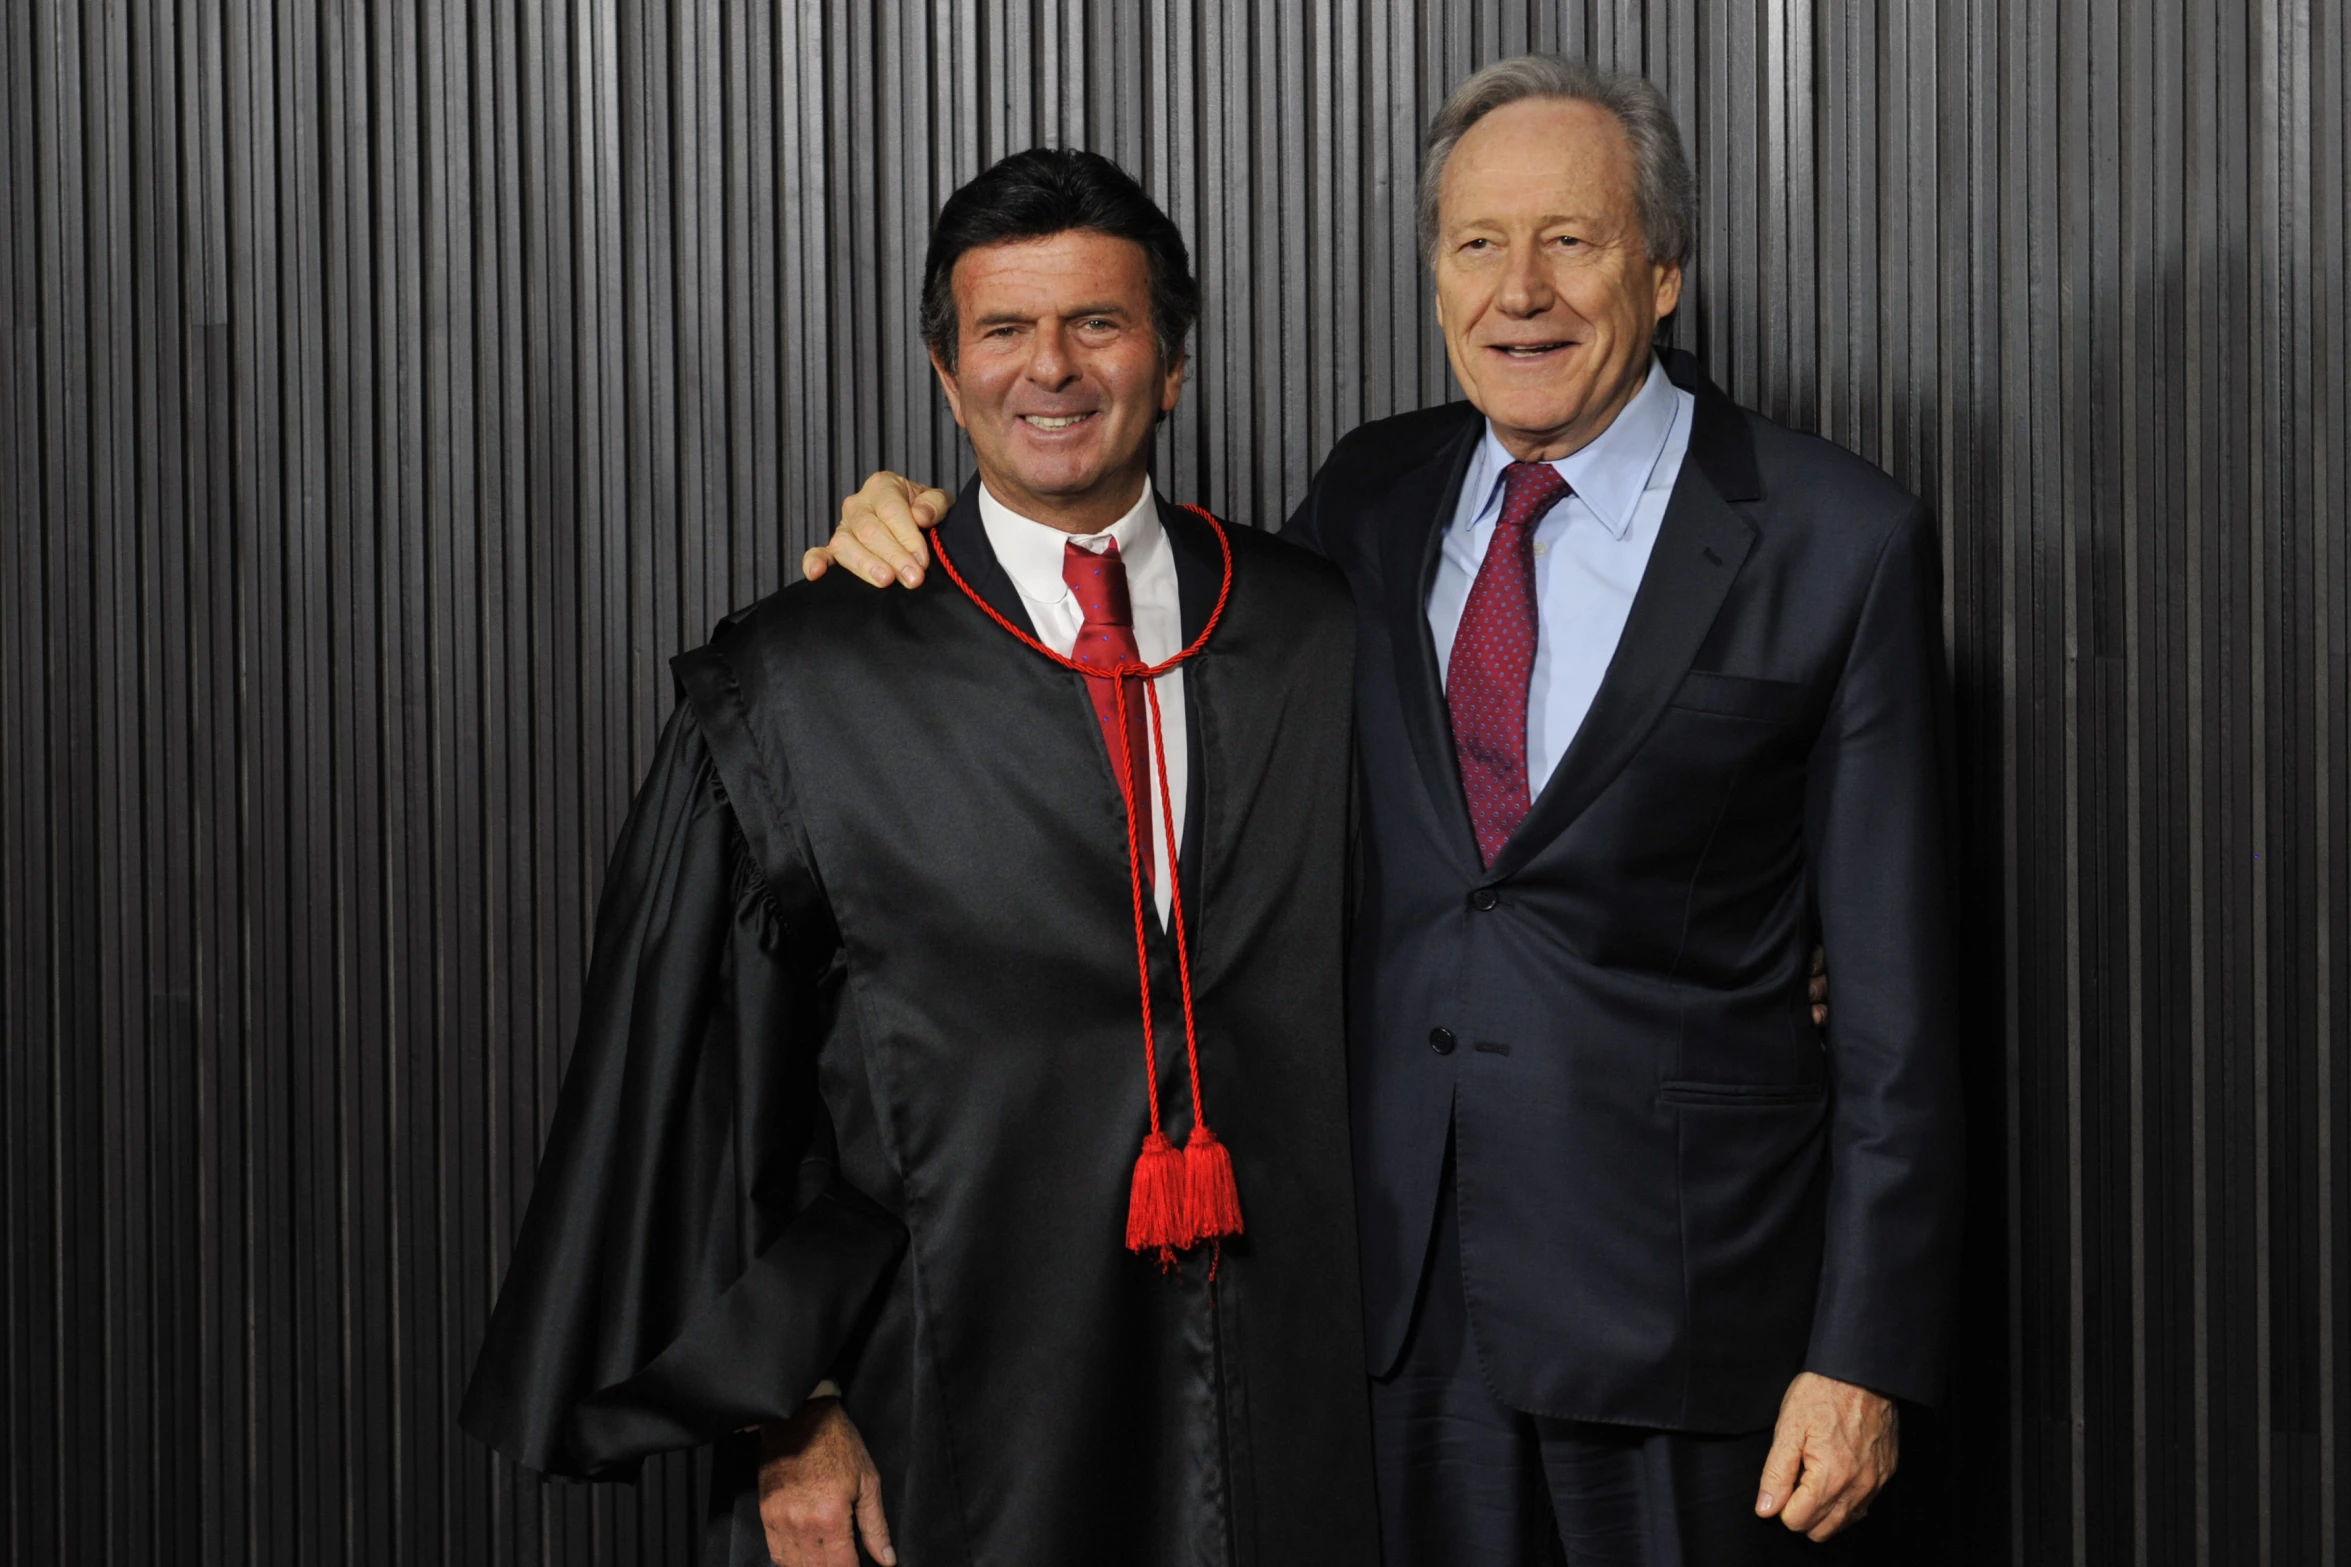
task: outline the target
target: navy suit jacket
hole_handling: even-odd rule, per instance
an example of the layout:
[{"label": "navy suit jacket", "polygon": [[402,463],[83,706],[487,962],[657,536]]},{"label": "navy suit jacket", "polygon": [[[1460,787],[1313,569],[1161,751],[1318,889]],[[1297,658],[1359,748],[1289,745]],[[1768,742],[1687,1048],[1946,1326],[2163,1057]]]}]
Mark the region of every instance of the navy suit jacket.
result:
[{"label": "navy suit jacket", "polygon": [[[1479,864],[1425,609],[1439,542],[1484,420],[1465,403],[1368,423],[1334,449],[1285,532],[1341,565],[1355,593],[1362,846],[1350,985],[1350,1066],[1371,1369],[1381,1375],[1401,1354],[1423,1273],[1448,1138],[1455,1144],[1464,1288],[1488,1384],[1509,1405],[1535,1414],[1724,1433],[1769,1426],[1790,1378],[1805,1368],[1915,1401],[1938,1394],[1962,1211],[1960,1111],[1954,1059],[1946,736],[1937,545],[1925,505],[1856,456],[1734,406],[1683,353],[1666,367],[1697,399],[1691,445],[1621,641],[1582,729],[1493,866]],[[1835,986],[1826,1038],[1809,1017],[1807,955],[1825,941]]]}]

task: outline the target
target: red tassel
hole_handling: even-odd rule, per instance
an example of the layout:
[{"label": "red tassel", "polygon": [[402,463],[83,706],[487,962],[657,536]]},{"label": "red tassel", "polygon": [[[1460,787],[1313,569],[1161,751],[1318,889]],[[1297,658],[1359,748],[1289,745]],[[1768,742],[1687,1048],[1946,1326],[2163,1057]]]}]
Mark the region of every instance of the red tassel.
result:
[{"label": "red tassel", "polygon": [[1229,1152],[1209,1127],[1196,1124],[1188,1139],[1184,1153],[1187,1224],[1192,1240],[1217,1240],[1242,1234],[1243,1226],[1236,1183]]},{"label": "red tassel", "polygon": [[1186,1165],[1183,1157],[1161,1131],[1153,1131],[1145,1137],[1132,1180],[1126,1240],[1128,1248],[1137,1252],[1158,1251],[1164,1263],[1192,1242],[1186,1226]]}]

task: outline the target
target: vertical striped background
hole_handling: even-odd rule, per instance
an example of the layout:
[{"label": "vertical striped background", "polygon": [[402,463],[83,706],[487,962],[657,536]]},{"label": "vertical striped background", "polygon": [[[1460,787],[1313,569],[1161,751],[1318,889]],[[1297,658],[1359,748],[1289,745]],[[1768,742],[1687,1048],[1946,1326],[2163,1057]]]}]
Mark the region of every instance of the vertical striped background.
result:
[{"label": "vertical striped background", "polygon": [[1039,140],[1093,145],[1133,167],[1191,234],[1208,297],[1191,391],[1159,454],[1174,492],[1270,524],[1352,423],[1448,394],[1409,228],[1416,131],[1448,84],[1499,54],[1554,48],[1650,72],[1679,106],[1705,189],[1694,298],[1675,330],[1741,399],[1862,451],[1937,503],[1963,726],[1976,1193],[1968,1340],[1952,1412],[1912,1427],[1906,1559],[1982,1562],[2334,1563],[2345,1481],[2351,973],[2346,96],[2351,30],[2332,0],[1594,0],[1545,6],[1462,0],[479,0],[12,0],[0,10],[0,1018],[5,1034],[1,1555],[11,1562],[686,1562],[695,1524],[692,1464],[655,1465],[639,1492],[542,1488],[458,1437],[451,1415],[531,1174],[568,1041],[601,861],[668,700],[663,660],[782,576],[869,466],[963,471],[915,342],[913,276],[935,202],[988,159]]}]

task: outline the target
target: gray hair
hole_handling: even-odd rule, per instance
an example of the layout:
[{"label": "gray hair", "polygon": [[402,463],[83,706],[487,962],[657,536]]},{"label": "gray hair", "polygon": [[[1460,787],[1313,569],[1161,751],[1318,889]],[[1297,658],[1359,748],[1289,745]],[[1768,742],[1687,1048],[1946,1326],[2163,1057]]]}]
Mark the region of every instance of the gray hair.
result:
[{"label": "gray hair", "polygon": [[1516,102],[1541,99],[1590,102],[1612,113],[1625,130],[1634,157],[1636,202],[1649,255],[1652,260],[1680,265],[1694,246],[1698,209],[1696,185],[1668,99],[1654,83],[1637,74],[1605,71],[1579,60],[1536,54],[1502,60],[1471,75],[1452,92],[1429,125],[1419,190],[1419,230],[1424,255],[1434,264],[1439,236],[1439,192],[1449,157],[1469,129],[1492,112]]}]

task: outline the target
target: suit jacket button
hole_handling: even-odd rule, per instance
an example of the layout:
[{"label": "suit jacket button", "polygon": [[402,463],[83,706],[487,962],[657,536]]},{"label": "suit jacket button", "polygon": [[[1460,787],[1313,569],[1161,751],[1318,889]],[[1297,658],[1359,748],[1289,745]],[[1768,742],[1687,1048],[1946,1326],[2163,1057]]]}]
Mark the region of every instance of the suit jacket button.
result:
[{"label": "suit jacket button", "polygon": [[1472,907],[1480,911],[1490,911],[1498,905],[1499,896],[1492,888],[1478,888],[1469,896]]},{"label": "suit jacket button", "polygon": [[1456,1036],[1451,1030],[1441,1027],[1432,1029],[1428,1040],[1433,1051],[1441,1056],[1450,1054],[1456,1049]]}]

